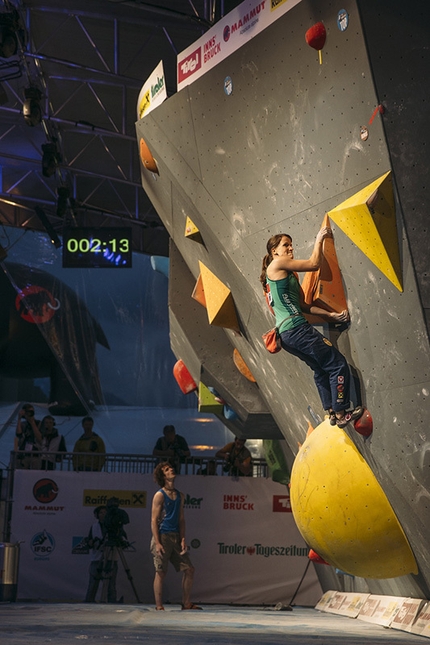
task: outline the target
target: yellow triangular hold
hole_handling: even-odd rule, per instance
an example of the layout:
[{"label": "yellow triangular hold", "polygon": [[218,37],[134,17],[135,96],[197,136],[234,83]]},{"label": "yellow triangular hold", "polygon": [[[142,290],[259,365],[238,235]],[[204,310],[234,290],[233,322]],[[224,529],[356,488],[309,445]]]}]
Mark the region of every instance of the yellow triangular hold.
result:
[{"label": "yellow triangular hold", "polygon": [[223,404],[216,401],[215,397],[203,383],[199,381],[198,392],[198,411],[203,412],[218,414],[222,414],[223,410]]},{"label": "yellow triangular hold", "polygon": [[232,295],[230,290],[199,260],[200,271],[204,292],[209,322],[212,325],[239,331],[239,325]]},{"label": "yellow triangular hold", "polygon": [[391,172],[389,171],[329,212],[330,217],[339,227],[377,267],[393,284],[399,291],[403,291],[400,258]]},{"label": "yellow triangular hold", "polygon": [[188,238],[198,242],[201,243],[203,242],[200,231],[199,230],[192,220],[187,216],[186,220],[185,229],[185,237],[189,237]]},{"label": "yellow triangular hold", "polygon": [[206,307],[206,303],[203,285],[201,275],[200,273],[193,291],[191,295],[191,297],[201,304],[202,306]]}]

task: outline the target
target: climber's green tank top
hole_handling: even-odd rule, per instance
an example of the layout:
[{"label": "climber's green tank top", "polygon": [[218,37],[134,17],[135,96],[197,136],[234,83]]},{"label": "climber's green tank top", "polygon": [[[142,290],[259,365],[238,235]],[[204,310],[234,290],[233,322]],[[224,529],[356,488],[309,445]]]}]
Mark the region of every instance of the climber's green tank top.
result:
[{"label": "climber's green tank top", "polygon": [[300,285],[294,273],[289,273],[286,277],[279,280],[266,279],[270,289],[271,301],[271,305],[275,313],[277,326],[288,316],[292,316],[279,326],[279,332],[290,330],[307,323],[307,321],[302,312],[300,306]]}]

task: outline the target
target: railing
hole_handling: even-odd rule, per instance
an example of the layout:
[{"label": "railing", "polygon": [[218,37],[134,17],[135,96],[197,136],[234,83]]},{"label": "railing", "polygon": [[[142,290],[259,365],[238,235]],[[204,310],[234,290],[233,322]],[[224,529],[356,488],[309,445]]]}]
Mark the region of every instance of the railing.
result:
[{"label": "railing", "polygon": [[[50,471],[56,470],[65,471],[76,471],[122,473],[136,473],[143,474],[152,473],[156,465],[165,459],[150,455],[128,454],[71,453],[55,452],[42,454],[35,452],[11,452],[10,468],[14,470],[19,469],[26,469]],[[211,457],[190,457],[182,462],[178,474],[185,475],[195,475],[202,474],[207,475],[230,476],[229,472],[224,469],[225,461],[215,459]],[[253,459],[252,477],[268,477],[268,468],[265,459]]]}]

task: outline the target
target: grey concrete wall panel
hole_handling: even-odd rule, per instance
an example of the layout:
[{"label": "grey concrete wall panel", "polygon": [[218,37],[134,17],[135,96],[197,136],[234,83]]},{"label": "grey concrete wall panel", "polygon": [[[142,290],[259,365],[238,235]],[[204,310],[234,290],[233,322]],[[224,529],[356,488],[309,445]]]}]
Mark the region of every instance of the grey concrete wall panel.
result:
[{"label": "grey concrete wall panel", "polygon": [[430,60],[429,41],[430,3],[417,0],[406,3],[399,0],[378,0],[378,2],[359,1],[360,11],[379,102],[384,106],[385,110],[383,121],[392,165],[394,170],[404,214],[405,227],[411,249],[420,294],[427,318],[430,319],[430,291],[428,245],[423,243],[423,238],[429,241],[430,186],[428,181],[430,132],[428,80],[430,76]]},{"label": "grey concrete wall panel", "polygon": [[[352,438],[381,483],[414,550],[421,574],[391,581],[357,581],[356,588],[368,584],[386,594],[396,587],[399,595],[429,595],[430,577],[426,536],[430,527],[429,444],[430,349],[425,314],[427,279],[424,264],[428,251],[427,216],[428,186],[421,173],[413,176],[414,149],[422,167],[428,167],[428,151],[412,126],[406,127],[401,108],[412,110],[406,70],[399,69],[404,47],[407,62],[428,60],[415,1],[410,6],[406,36],[392,43],[388,35],[399,31],[405,14],[398,1],[378,0],[362,11],[366,39],[355,0],[343,3],[351,21],[345,33],[336,28],[338,6],[320,0],[310,3],[304,1],[196,82],[172,97],[137,126],[160,164],[160,176],[155,183],[148,172],[142,173],[144,190],[172,192],[171,214],[158,211],[194,279],[198,276],[199,259],[232,290],[243,333],[224,332],[230,344],[237,348],[256,378],[259,391],[294,455],[309,425],[324,415],[309,368],[285,352],[272,356],[262,347],[261,334],[274,324],[263,297],[258,278],[268,236],[280,231],[292,233],[297,257],[308,257],[325,214],[392,168],[404,292],[400,292],[336,224],[332,222],[338,258],[352,321],[346,330],[323,328],[345,355],[356,377],[355,384],[374,420],[374,434],[367,441],[355,433]],[[305,44],[305,32],[313,23],[323,20],[328,33],[321,66],[316,52]],[[185,219],[188,214],[203,233],[204,246],[184,238]],[[386,114],[371,118],[382,97],[373,82],[373,72],[386,97]],[[233,78],[233,93],[228,97],[223,90],[225,76]],[[360,126],[368,126],[369,136],[364,142],[360,137]],[[384,33],[385,52],[375,40]],[[424,100],[416,108],[423,123]],[[415,22],[420,36],[413,41]],[[419,77],[426,88],[428,74]],[[413,77],[412,90],[419,82]]]},{"label": "grey concrete wall panel", "polygon": [[206,309],[190,297],[195,284],[194,278],[173,242],[170,244],[169,300],[170,334],[172,349],[176,356],[182,359],[196,382],[202,381],[206,386],[214,387],[227,404],[235,410],[240,418],[236,420],[228,420],[220,415],[221,420],[236,434],[248,438],[261,438],[261,432],[266,438],[277,439],[284,439],[259,392],[258,385],[247,380],[237,369],[233,361],[233,348],[222,328],[208,326]]}]

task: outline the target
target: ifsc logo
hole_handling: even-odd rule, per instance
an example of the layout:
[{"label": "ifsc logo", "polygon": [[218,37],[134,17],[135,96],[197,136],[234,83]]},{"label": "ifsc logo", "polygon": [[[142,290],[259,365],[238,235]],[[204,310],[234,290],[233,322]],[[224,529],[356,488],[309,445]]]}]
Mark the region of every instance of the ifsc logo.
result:
[{"label": "ifsc logo", "polygon": [[53,536],[45,529],[40,532],[35,534],[31,540],[30,547],[34,555],[40,558],[48,558],[52,554],[55,549],[55,540]]}]

